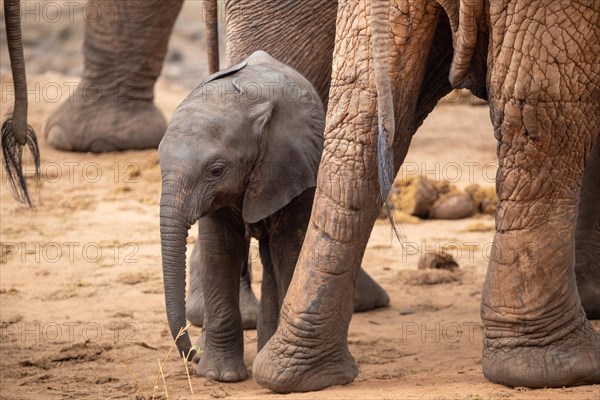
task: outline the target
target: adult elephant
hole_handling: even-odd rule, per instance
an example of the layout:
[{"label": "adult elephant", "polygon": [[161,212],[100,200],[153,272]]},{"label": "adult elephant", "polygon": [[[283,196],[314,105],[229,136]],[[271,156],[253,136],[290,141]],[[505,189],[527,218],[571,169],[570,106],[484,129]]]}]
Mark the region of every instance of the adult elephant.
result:
[{"label": "adult elephant", "polygon": [[600,271],[599,229],[600,209],[597,204],[600,169],[600,2],[588,0],[566,2],[533,0],[425,0],[369,1],[341,0],[339,5],[331,88],[323,151],[311,221],[295,273],[282,308],[279,329],[254,360],[253,375],[258,383],[277,392],[306,391],[351,382],[359,372],[347,346],[348,327],[352,314],[352,290],[371,229],[395,171],[403,161],[413,134],[439,99],[454,87],[467,87],[477,95],[489,99],[498,152],[497,192],[499,199],[494,242],[495,253],[490,262],[484,286],[481,312],[484,328],[482,370],[489,380],[511,386],[544,387],[600,383],[600,337],[585,317],[575,279],[593,287],[580,293],[593,297]]},{"label": "adult elephant", "polygon": [[[62,104],[46,123],[44,134],[50,144],[63,150],[99,152],[149,148],[156,148],[166,130],[166,121],[154,104],[154,86],[162,68],[170,35],[184,0],[124,0],[112,1],[90,0],[88,8],[96,11],[96,18],[86,20],[84,48],[85,64],[82,80],[72,98]],[[297,70],[316,87],[325,105],[329,87],[337,2],[333,0],[309,0],[300,2],[285,0],[268,1],[246,0],[226,0],[225,5],[227,32],[227,66],[236,64],[258,50],[263,50]],[[206,16],[214,18],[215,25],[217,0],[207,0],[205,4]],[[212,64],[213,71],[219,66]]]}]

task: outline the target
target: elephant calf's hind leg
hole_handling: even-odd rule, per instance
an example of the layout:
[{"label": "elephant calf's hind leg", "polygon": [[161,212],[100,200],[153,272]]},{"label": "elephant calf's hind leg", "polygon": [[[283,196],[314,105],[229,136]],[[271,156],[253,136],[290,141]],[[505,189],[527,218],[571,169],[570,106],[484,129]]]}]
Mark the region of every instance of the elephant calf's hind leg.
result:
[{"label": "elephant calf's hind leg", "polygon": [[[195,326],[202,327],[204,323],[204,313],[205,309],[204,296],[201,279],[203,272],[201,269],[203,265],[201,262],[200,245],[198,240],[193,249],[189,264],[190,272],[190,286],[188,295],[186,301],[186,318]],[[246,271],[242,273],[239,290],[239,306],[242,318],[242,322],[244,329],[256,329],[259,310],[259,303],[251,287],[250,272],[247,270],[251,267],[249,260]]]}]

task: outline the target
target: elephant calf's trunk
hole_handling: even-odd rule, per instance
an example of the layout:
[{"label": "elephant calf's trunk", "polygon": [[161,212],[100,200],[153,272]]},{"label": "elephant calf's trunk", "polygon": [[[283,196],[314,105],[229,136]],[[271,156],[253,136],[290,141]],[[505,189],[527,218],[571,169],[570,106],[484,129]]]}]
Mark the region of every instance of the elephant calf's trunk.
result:
[{"label": "elephant calf's trunk", "polygon": [[172,206],[167,204],[167,199],[172,196],[164,193],[164,188],[161,203],[160,229],[161,235],[161,248],[165,297],[167,317],[172,336],[176,341],[179,354],[191,359],[194,355],[188,333],[183,330],[186,326],[185,307],[186,261],[186,241],[188,230],[190,226],[181,216],[182,212],[178,211]]}]

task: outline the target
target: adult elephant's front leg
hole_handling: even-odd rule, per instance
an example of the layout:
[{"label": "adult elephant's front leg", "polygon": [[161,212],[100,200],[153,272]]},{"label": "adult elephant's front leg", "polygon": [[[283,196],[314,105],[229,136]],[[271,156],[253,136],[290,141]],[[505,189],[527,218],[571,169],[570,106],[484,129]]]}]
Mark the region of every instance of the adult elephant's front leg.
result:
[{"label": "adult elephant's front leg", "polygon": [[50,144],[62,150],[100,152],[133,149],[156,148],[166,129],[166,120],[154,104],[154,85],[161,71],[170,34],[184,0],[130,0],[108,1],[90,0],[87,8],[89,15],[86,20],[84,49],[85,65],[82,80],[72,95],[50,116],[45,125],[44,134]]},{"label": "adult elephant's front leg", "polygon": [[204,293],[205,309],[203,331],[205,338],[203,345],[203,351],[196,370],[197,375],[220,381],[233,382],[245,379],[247,374],[243,361],[243,328],[239,305],[239,286],[241,269],[247,258],[248,241],[245,236],[245,228],[242,219],[225,209],[199,219],[199,234],[198,238],[202,275],[201,279]]},{"label": "adult elephant's front leg", "polygon": [[[252,375],[259,384],[279,392],[308,391],[351,382],[357,376],[358,368],[348,349],[347,341],[348,329],[354,308],[353,299],[358,270],[381,202],[377,178],[376,145],[376,91],[373,83],[368,22],[370,2],[348,1],[339,2],[336,47],[324,146],[311,218],[295,272],[283,304],[277,331],[255,358]],[[417,103],[438,15],[436,9],[419,4],[411,8],[411,15],[399,14],[400,21],[392,26],[402,38],[403,48],[397,52],[391,65],[392,81],[402,87],[403,94],[396,120],[403,122],[396,131],[395,152],[396,168],[403,159],[419,119],[424,117],[436,101],[437,90],[445,84],[434,85],[428,98],[432,103],[417,111]],[[448,67],[439,77],[447,82]],[[406,41],[412,32],[415,36]]]},{"label": "adult elephant's front leg", "polygon": [[600,100],[597,95],[600,84],[600,56],[597,48],[600,38],[598,2],[594,10],[572,3],[553,3],[549,6],[531,4],[535,16],[524,18],[519,14],[508,17],[504,13],[512,7],[491,7],[491,46],[494,57],[489,79],[493,123],[498,144],[499,166],[497,187],[499,200],[493,253],[485,281],[481,312],[484,328],[483,372],[488,379],[511,386],[556,387],[600,382],[600,336],[586,319],[577,291],[575,276],[575,229],[584,162],[600,132]]},{"label": "adult elephant's front leg", "polygon": [[[364,73],[361,86],[353,90],[349,85],[341,87],[342,83],[333,81],[330,104],[336,104],[334,115],[345,116],[334,122],[329,117],[325,133],[325,145],[320,168],[312,215],[293,277],[282,305],[279,324],[276,332],[258,354],[253,365],[253,376],[258,383],[277,392],[307,391],[350,382],[358,375],[358,368],[348,349],[347,342],[348,328],[353,311],[353,297],[356,276],[371,228],[377,215],[378,208],[375,158],[373,151],[366,148],[372,145],[373,119],[364,120],[361,127],[351,120],[358,115],[359,107],[364,107],[364,111],[375,110],[374,94]],[[355,52],[352,56],[367,66],[366,55]],[[340,94],[346,90],[348,97],[340,102]],[[357,29],[349,26],[341,29]],[[336,49],[336,54],[344,50]]]}]

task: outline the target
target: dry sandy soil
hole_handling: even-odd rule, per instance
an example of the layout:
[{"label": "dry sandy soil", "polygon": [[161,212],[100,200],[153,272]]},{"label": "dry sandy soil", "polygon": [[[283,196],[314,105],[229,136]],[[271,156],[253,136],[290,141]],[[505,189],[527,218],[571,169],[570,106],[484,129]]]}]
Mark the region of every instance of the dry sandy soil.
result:
[{"label": "dry sandy soil", "polygon": [[[0,399],[121,398],[167,398],[161,379],[155,391],[159,370],[157,360],[166,357],[172,342],[167,329],[163,299],[158,221],[159,210],[160,178],[156,150],[97,155],[69,153],[53,150],[40,137],[42,157],[42,185],[35,193],[35,210],[16,205],[3,175],[1,184],[0,335]],[[392,304],[386,309],[355,315],[350,326],[350,349],[359,364],[360,374],[354,383],[314,393],[280,396],[260,387],[250,379],[242,383],[226,384],[191,376],[192,396],[182,360],[173,354],[163,367],[169,399],[215,398],[400,399],[545,399],[550,398],[599,399],[600,386],[536,390],[509,388],[486,381],[481,372],[481,331],[479,313],[482,286],[495,222],[487,215],[456,221],[427,221],[403,224],[404,244],[393,241],[389,226],[382,220],[376,224],[362,264],[390,294]],[[425,171],[429,178],[455,181],[461,187],[471,182],[492,185],[495,174],[495,144],[486,107],[463,104],[444,104],[437,107],[413,141],[403,173],[409,175]],[[46,118],[58,104],[42,88],[75,80],[63,74],[70,72],[58,68],[58,72],[30,76],[30,87],[40,86],[41,96],[30,105],[30,122],[39,133]],[[453,273],[417,270],[421,251],[445,249],[454,254],[461,267]],[[169,80],[163,77],[157,88],[157,102],[168,117],[189,91]],[[256,331],[246,331],[245,363],[250,369],[256,353]],[[3,115],[11,98],[5,95],[9,82],[3,62],[1,111]],[[257,261],[253,288],[259,294],[260,266]],[[197,231],[190,231],[190,249]],[[199,329],[190,331],[197,338]]]}]

